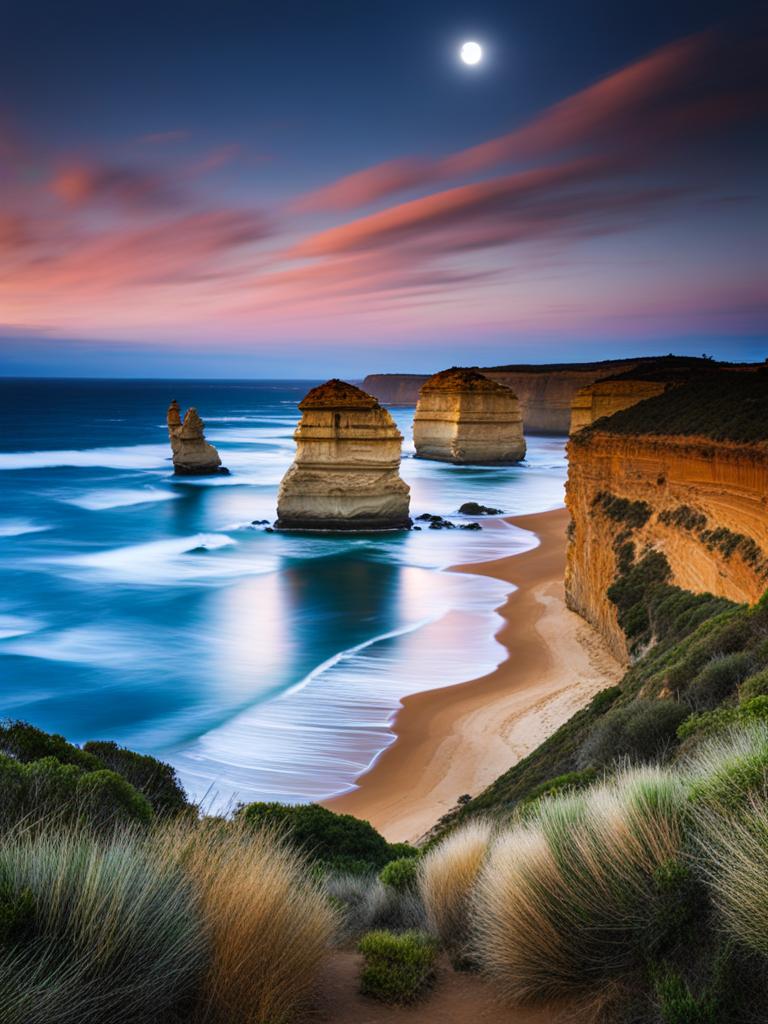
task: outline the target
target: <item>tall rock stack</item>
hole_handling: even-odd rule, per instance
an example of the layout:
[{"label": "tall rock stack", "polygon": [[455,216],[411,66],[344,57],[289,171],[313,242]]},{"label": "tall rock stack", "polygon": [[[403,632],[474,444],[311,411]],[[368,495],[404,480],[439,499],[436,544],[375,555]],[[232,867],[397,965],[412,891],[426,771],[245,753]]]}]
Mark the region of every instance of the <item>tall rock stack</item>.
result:
[{"label": "tall rock stack", "polygon": [[453,368],[433,375],[421,388],[414,420],[414,440],[417,457],[455,463],[509,464],[523,460],[526,450],[520,405],[514,390],[491,380],[472,369]]},{"label": "tall rock stack", "polygon": [[180,406],[174,399],[168,408],[167,421],[175,475],[205,475],[229,472],[221,464],[221,460],[216,448],[206,442],[204,434],[204,423],[195,409],[189,407],[182,422]]},{"label": "tall rock stack", "polygon": [[399,476],[402,437],[390,415],[374,398],[355,386],[333,379],[311,390],[298,406],[302,416],[294,435],[297,445],[295,460],[283,478],[278,494],[277,527],[283,529],[339,531],[395,530],[409,528],[409,488]]}]

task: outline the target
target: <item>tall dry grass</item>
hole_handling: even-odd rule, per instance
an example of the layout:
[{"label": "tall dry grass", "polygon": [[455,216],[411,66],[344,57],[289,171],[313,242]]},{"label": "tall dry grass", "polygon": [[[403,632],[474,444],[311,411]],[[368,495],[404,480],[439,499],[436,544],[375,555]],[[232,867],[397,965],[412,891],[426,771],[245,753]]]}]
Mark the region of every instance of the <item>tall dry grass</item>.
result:
[{"label": "tall dry grass", "polygon": [[623,771],[615,780],[583,793],[543,801],[530,819],[500,836],[494,844],[478,880],[473,901],[475,951],[480,963],[496,980],[504,996],[512,1003],[522,1004],[596,992],[639,966],[653,941],[657,894],[654,874],[680,856],[686,800],[685,785],[669,773],[652,767]]},{"label": "tall dry grass", "polygon": [[419,867],[418,886],[426,911],[429,928],[453,954],[461,954],[470,934],[470,906],[472,892],[493,837],[493,826],[487,821],[479,820],[470,823],[458,830],[425,855]]},{"label": "tall dry grass", "polygon": [[282,1024],[295,1021],[309,1001],[322,961],[329,951],[336,924],[336,917],[321,887],[308,873],[304,860],[273,833],[230,823],[225,826],[190,828],[169,825],[158,842],[181,865],[193,884],[209,944],[209,958],[197,1019],[212,1024]]},{"label": "tall dry grass", "polygon": [[154,1024],[174,1020],[192,1001],[206,956],[206,940],[192,885],[180,867],[147,841],[146,834],[128,830],[98,840],[91,834],[54,828],[5,835],[0,842],[0,923],[5,922],[5,941],[0,941],[0,1018],[4,1024]]}]

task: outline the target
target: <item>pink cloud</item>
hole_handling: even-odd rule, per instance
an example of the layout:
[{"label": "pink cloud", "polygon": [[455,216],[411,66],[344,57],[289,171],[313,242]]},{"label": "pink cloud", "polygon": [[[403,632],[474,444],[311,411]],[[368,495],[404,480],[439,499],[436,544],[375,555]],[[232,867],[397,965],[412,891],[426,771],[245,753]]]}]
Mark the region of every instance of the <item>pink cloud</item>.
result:
[{"label": "pink cloud", "polygon": [[83,206],[96,204],[121,207],[128,211],[150,210],[178,205],[181,199],[165,177],[148,171],[96,163],[77,162],[62,166],[54,175],[50,183],[51,192],[60,199],[73,206]]}]

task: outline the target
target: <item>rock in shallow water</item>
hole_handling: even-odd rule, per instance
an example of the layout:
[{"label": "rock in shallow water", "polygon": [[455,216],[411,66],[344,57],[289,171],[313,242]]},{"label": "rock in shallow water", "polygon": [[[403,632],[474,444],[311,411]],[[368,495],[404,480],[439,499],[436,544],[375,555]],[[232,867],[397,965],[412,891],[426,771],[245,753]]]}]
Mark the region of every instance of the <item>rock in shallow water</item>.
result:
[{"label": "rock in shallow water", "polygon": [[179,404],[174,399],[168,408],[167,419],[175,475],[203,475],[229,473],[221,464],[221,460],[216,448],[206,442],[204,435],[204,423],[194,407],[188,409],[182,422]]},{"label": "rock in shallow water", "polygon": [[483,515],[494,516],[503,515],[503,510],[491,507],[481,505],[473,501],[469,501],[461,505],[459,509],[459,514],[470,515]]},{"label": "rock in shallow water", "polygon": [[453,368],[433,375],[421,389],[414,420],[414,441],[417,457],[449,462],[491,464],[519,462],[525,455],[526,447],[523,435],[522,415],[517,397],[511,389],[494,381],[471,369]]},{"label": "rock in shallow water", "polygon": [[409,488],[399,476],[402,437],[390,415],[374,398],[353,385],[334,379],[310,391],[299,405],[302,416],[294,436],[297,444],[296,459],[283,478],[278,494],[277,525],[279,529],[334,531],[356,531],[406,529],[412,524],[409,515]]}]

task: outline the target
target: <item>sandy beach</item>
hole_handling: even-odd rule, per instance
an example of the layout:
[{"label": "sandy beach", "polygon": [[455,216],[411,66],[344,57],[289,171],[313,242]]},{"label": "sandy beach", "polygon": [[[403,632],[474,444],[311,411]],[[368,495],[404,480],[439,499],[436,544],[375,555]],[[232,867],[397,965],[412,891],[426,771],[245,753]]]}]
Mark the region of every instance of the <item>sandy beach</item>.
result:
[{"label": "sandy beach", "polygon": [[[509,582],[518,587],[498,611],[504,621],[496,637],[509,655],[491,674],[459,685],[436,689],[404,698],[393,727],[397,739],[357,781],[358,789],[324,802],[327,807],[371,821],[390,841],[416,840],[465,793],[475,795],[534,748],[600,690],[615,683],[624,672],[593,628],[565,607],[563,582],[565,564],[567,511],[562,509],[506,520],[537,535],[539,546],[524,553],[488,562],[453,567],[453,571],[487,575]],[[462,629],[461,616],[456,615],[446,628]]]}]

